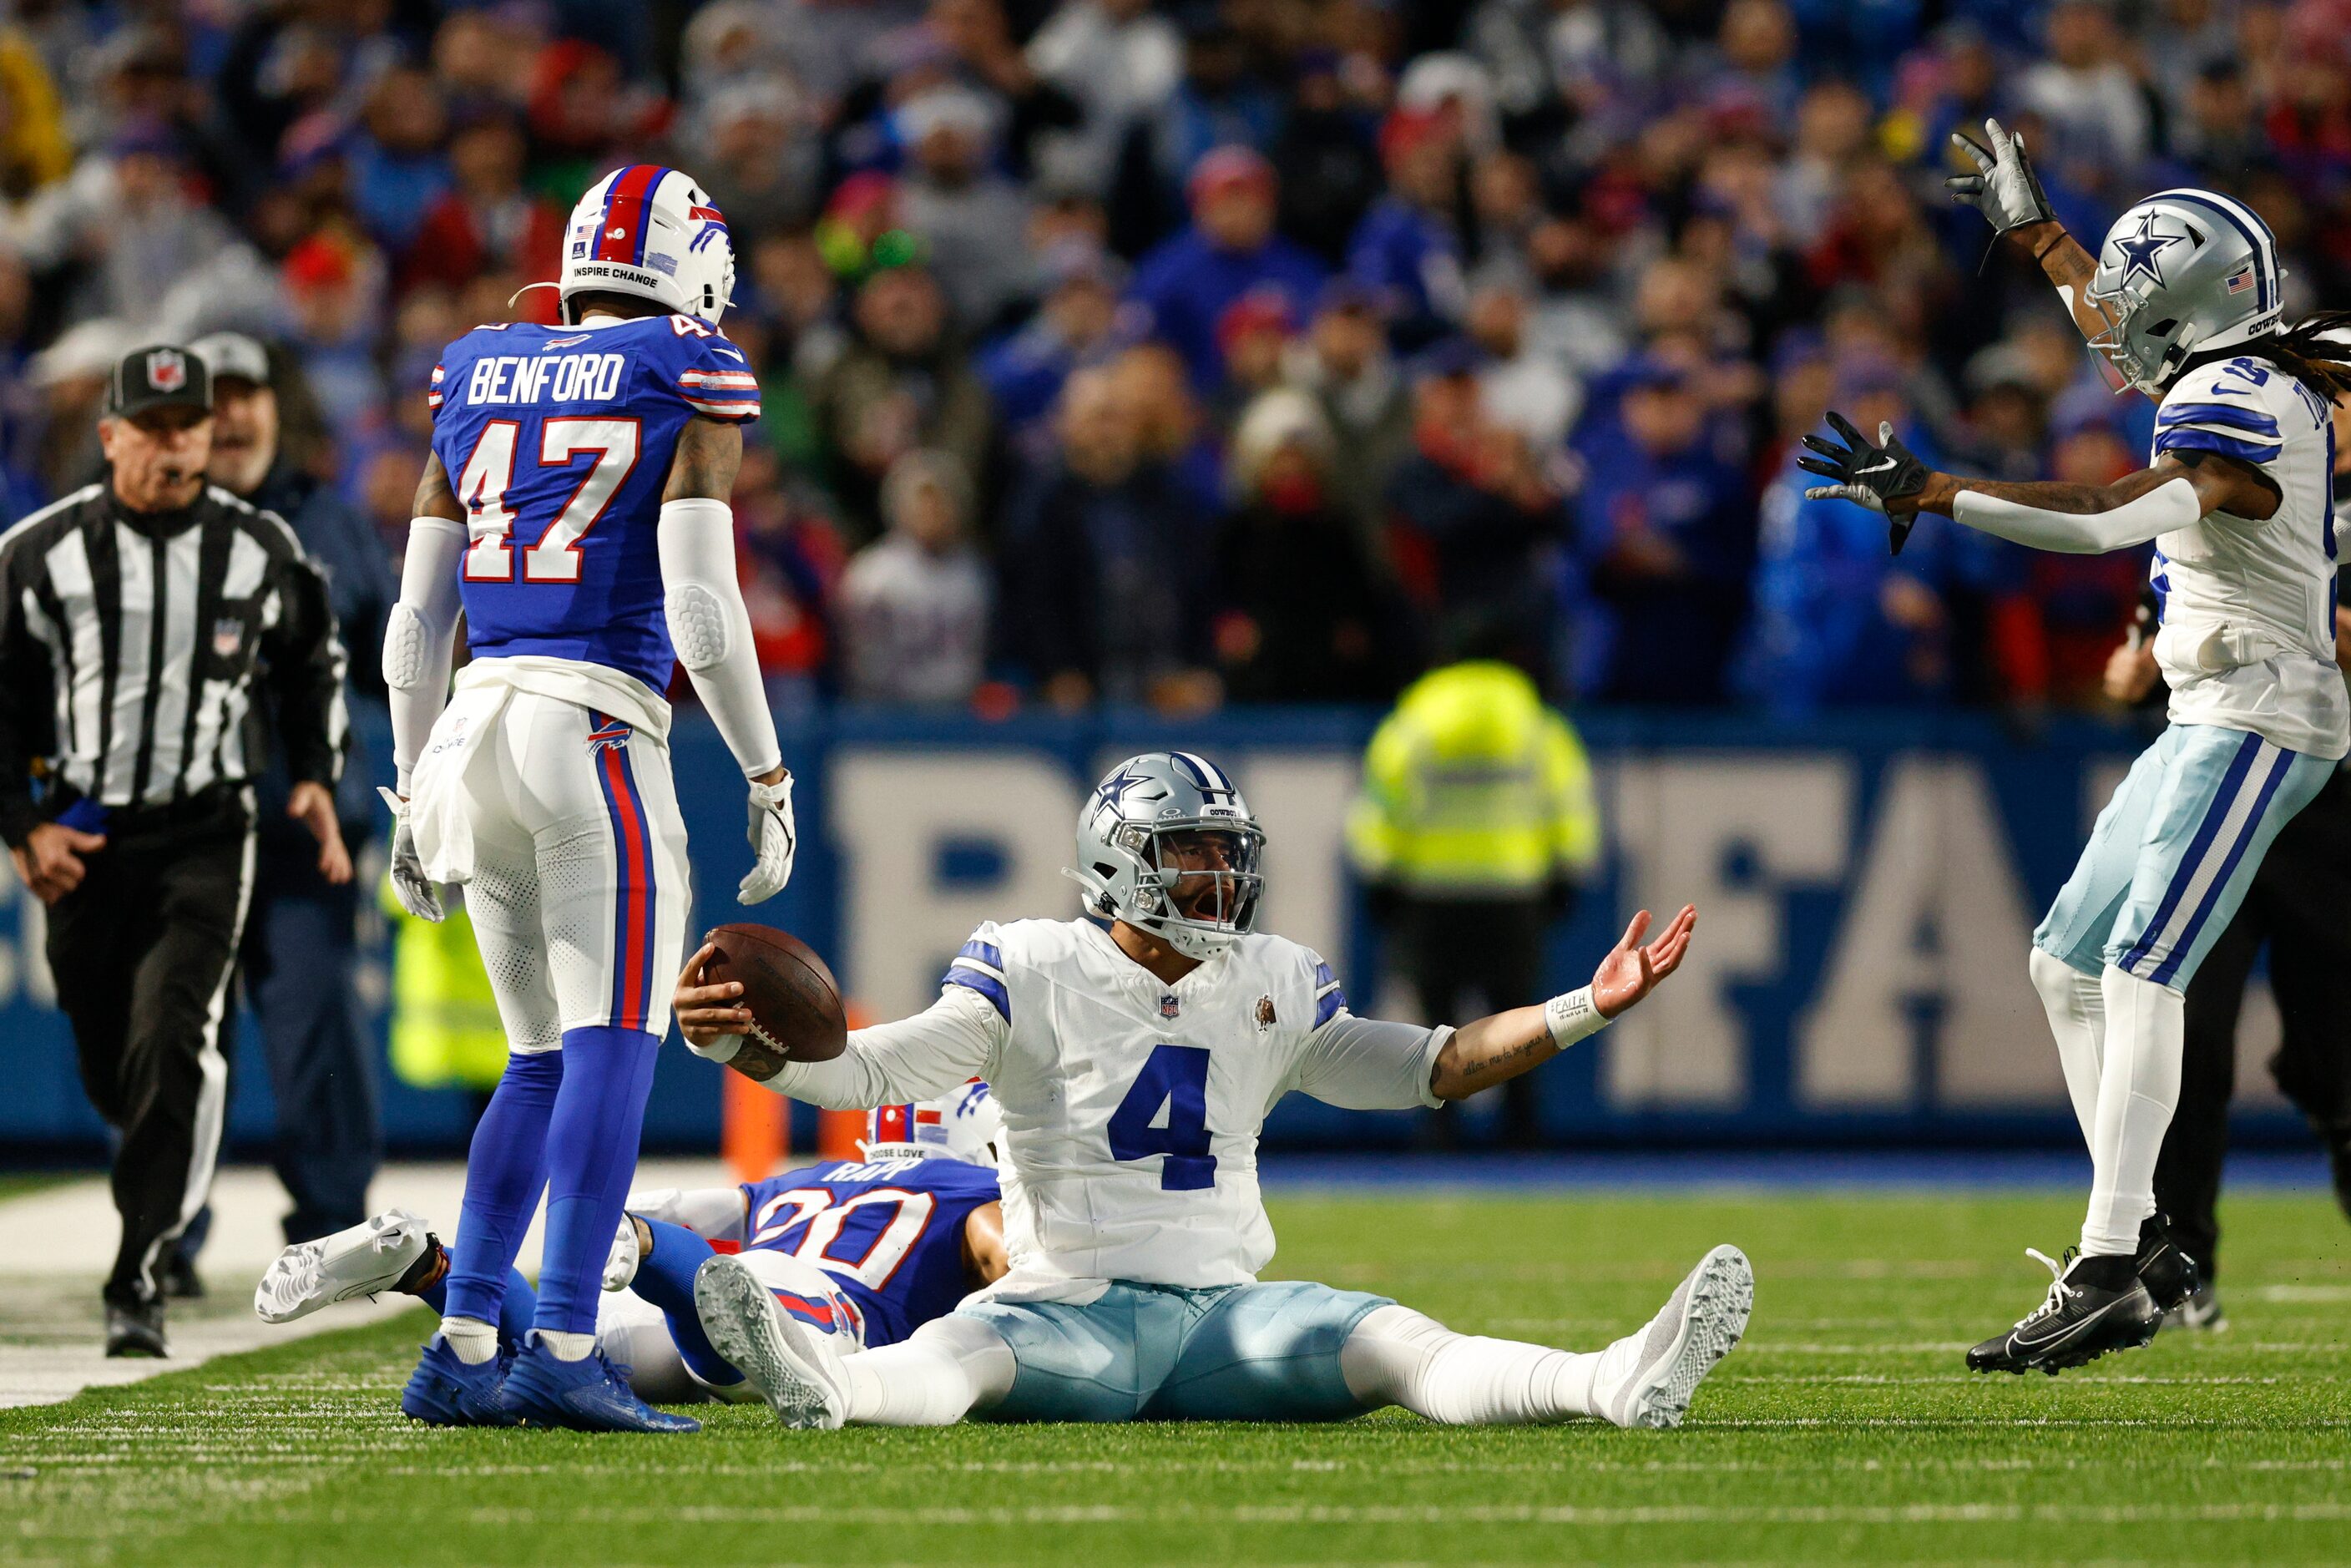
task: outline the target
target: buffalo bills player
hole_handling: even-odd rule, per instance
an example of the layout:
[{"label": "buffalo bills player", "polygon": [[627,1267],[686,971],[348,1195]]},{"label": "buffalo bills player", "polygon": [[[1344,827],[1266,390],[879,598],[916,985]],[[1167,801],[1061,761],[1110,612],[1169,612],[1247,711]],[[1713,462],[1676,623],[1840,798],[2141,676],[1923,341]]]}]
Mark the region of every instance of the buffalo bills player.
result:
[{"label": "buffalo bills player", "polygon": [[[690,902],[685,839],[670,778],[666,692],[677,660],[747,777],[755,867],[739,886],[743,904],[758,904],[786,884],[795,845],[789,792],[736,575],[729,493],[759,397],[748,365],[717,330],[735,274],[726,223],[694,181],[678,170],[632,164],[601,180],[573,209],[559,284],[562,324],[478,327],[450,345],[431,380],[434,432],[384,650],[397,766],[392,883],[412,915],[440,918],[439,883],[461,882],[514,1054],[474,1138],[444,1321],[403,1396],[403,1409],[432,1421],[684,1432],[696,1424],[644,1406],[595,1350],[596,1280],[622,1207]],[[509,1361],[496,1331],[513,1257],[543,1188],[548,1200],[546,1258],[530,1337]],[[472,659],[449,692],[453,629],[463,608]]]},{"label": "buffalo bills player", "polygon": [[[599,1352],[621,1369],[637,1397],[656,1404],[761,1398],[707,1324],[737,1322],[753,1312],[782,1314],[852,1349],[896,1343],[1007,1270],[995,1157],[1003,1119],[985,1082],[973,1082],[935,1101],[885,1106],[872,1113],[861,1159],[804,1167],[737,1186],[632,1193],[605,1268],[596,1329]],[[412,1294],[444,1312],[450,1255],[418,1216],[394,1209],[332,1236],[287,1248],[267,1270],[255,1294],[256,1312],[269,1322],[287,1322],[335,1302],[387,1292]],[[502,1305],[501,1342],[517,1347],[531,1327],[532,1287],[513,1272]],[[695,1305],[698,1272],[705,1296],[723,1291],[724,1311],[705,1314]]]}]

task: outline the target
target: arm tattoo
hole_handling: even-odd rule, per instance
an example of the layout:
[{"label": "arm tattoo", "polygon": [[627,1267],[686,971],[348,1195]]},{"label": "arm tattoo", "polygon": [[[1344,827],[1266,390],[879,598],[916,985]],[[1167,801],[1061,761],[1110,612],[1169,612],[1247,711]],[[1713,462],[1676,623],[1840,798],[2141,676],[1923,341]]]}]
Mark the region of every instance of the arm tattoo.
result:
[{"label": "arm tattoo", "polygon": [[415,493],[412,515],[419,517],[430,516],[462,521],[465,517],[465,513],[455,494],[444,469],[437,454],[430,454]]},{"label": "arm tattoo", "polygon": [[1960,490],[2067,515],[2090,515],[2112,510],[2184,475],[2168,459],[2106,486],[2055,481],[2006,482],[1967,478],[1938,473],[1931,476],[1927,488],[1918,494],[1918,509],[1949,515]]},{"label": "arm tattoo", "polygon": [[757,1034],[745,1034],[735,1055],[726,1062],[729,1068],[756,1082],[764,1083],[774,1078],[789,1060],[778,1050],[763,1043]]},{"label": "arm tattoo", "polygon": [[663,501],[700,497],[727,502],[741,462],[743,444],[741,426],[698,416],[690,418],[678,439]]}]

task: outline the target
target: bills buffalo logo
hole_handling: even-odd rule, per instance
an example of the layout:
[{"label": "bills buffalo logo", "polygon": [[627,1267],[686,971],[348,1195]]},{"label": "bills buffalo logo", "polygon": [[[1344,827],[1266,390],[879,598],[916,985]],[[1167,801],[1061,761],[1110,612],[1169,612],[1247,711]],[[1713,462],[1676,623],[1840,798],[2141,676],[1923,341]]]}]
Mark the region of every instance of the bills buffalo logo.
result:
[{"label": "bills buffalo logo", "polygon": [[1162,1017],[1167,1019],[1176,1019],[1179,1013],[1178,998],[1172,994],[1164,994],[1159,1002],[1159,1010]]},{"label": "bills buffalo logo", "polygon": [[1273,998],[1269,995],[1262,995],[1258,998],[1255,1009],[1255,1020],[1259,1030],[1269,1030],[1278,1021]]},{"label": "bills buffalo logo", "polygon": [[587,737],[587,745],[591,753],[626,746],[631,733],[629,725],[619,721],[611,721],[592,730]]},{"label": "bills buffalo logo", "polygon": [[152,350],[146,357],[146,376],[150,387],[156,392],[167,393],[177,392],[187,383],[187,370],[184,355],[179,350],[165,348]]},{"label": "bills buffalo logo", "polygon": [[216,620],[213,630],[211,643],[214,655],[224,658],[233,657],[243,645],[245,626],[242,619],[231,617]]},{"label": "bills buffalo logo", "polygon": [[546,352],[573,346],[589,341],[592,334],[581,333],[547,341],[540,345],[540,352]]}]

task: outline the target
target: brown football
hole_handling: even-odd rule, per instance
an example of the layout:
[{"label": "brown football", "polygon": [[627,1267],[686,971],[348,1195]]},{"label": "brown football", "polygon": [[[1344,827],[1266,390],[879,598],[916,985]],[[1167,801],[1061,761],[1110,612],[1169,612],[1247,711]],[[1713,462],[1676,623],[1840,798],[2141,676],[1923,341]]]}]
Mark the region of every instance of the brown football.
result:
[{"label": "brown football", "polygon": [[704,941],[718,948],[702,971],[705,983],[740,982],[746,989],[740,1002],[753,1013],[753,1035],[791,1061],[821,1061],[840,1056],[846,1049],[846,1019],[838,987],[826,963],[804,943],[783,930],[755,924],[740,923],[723,925],[708,933]]}]

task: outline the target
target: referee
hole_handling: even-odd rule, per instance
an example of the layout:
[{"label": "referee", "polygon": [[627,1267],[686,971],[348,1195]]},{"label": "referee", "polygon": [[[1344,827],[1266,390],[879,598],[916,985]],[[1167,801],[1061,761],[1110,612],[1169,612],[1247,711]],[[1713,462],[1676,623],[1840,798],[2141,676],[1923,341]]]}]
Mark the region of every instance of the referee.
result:
[{"label": "referee", "polygon": [[212,434],[211,391],[204,362],[181,347],[155,346],[132,352],[113,370],[99,433],[109,475],[0,534],[0,827],[22,878],[48,908],[47,949],[59,1002],[73,1029],[85,1092],[118,1135],[111,1185],[123,1231],[105,1290],[108,1354],[167,1354],[160,1273],[168,1249],[205,1200],[222,1134],[227,1074],[222,1036],[234,961],[254,875],[254,718],[260,697],[273,695],[294,786],[287,810],[317,838],[321,873],[339,883],[351,874],[332,801],[347,733],[342,695],[345,660],[321,578],[282,520],[204,482]]}]

